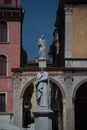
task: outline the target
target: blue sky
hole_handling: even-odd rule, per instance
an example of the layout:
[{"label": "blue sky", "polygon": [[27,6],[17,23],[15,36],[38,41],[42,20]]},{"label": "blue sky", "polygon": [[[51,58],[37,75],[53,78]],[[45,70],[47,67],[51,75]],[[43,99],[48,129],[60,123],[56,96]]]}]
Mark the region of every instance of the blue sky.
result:
[{"label": "blue sky", "polygon": [[49,48],[52,43],[53,39],[53,36],[54,26],[56,18],[56,14],[58,6],[58,1],[60,0],[22,0],[22,6],[25,11],[24,19],[23,24],[23,30],[22,37],[23,47],[26,51],[28,55],[28,59],[34,59],[39,56],[39,50],[37,45],[38,41],[38,40],[42,34],[44,35],[46,42],[47,46],[46,50],[46,54],[48,54],[48,52]]}]

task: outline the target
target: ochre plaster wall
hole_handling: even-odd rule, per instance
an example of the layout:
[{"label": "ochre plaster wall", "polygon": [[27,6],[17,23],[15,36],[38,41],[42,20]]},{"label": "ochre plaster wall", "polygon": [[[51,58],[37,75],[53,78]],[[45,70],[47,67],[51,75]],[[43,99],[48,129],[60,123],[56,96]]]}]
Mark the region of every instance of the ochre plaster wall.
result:
[{"label": "ochre plaster wall", "polygon": [[75,58],[87,58],[87,8],[86,4],[85,7],[80,5],[81,6],[77,6],[73,7],[72,20],[72,57]]}]

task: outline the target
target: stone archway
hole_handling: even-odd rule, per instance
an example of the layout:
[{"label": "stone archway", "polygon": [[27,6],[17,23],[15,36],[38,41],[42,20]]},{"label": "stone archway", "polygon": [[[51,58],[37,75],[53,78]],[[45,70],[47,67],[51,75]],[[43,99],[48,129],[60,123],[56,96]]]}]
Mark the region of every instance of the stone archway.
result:
[{"label": "stone archway", "polygon": [[87,80],[86,80],[82,82],[76,87],[74,95],[75,98],[74,103],[74,107],[75,121],[75,130],[80,130],[87,129],[87,121],[86,123],[87,115]]},{"label": "stone archway", "polygon": [[[51,98],[52,102],[51,106],[55,114],[55,119],[54,117],[55,120],[55,124],[53,121],[55,128],[55,130],[62,130],[63,124],[63,98],[65,98],[65,94],[63,89],[61,85],[56,80],[52,78],[50,78],[50,82],[52,87],[51,89],[51,93],[52,97],[53,95],[55,96]],[[24,104],[24,96],[26,98],[27,97],[29,100],[28,96],[26,96],[29,89],[35,81],[35,78],[26,83],[21,92],[20,97],[23,101],[22,104],[23,102],[22,106],[25,107],[23,106]],[[34,96],[32,99],[32,100],[35,104],[36,99],[35,98],[35,93]],[[22,122],[23,122],[24,118],[23,120],[23,115],[24,113],[22,113]],[[34,94],[36,90],[34,88]],[[23,109],[22,109],[22,112],[25,110]],[[26,124],[25,128],[27,126]],[[34,109],[33,107],[33,109],[32,112]],[[23,125],[24,127],[24,124]]]},{"label": "stone archway", "polygon": [[[25,91],[23,97],[23,115],[22,116],[23,120],[22,118],[23,122],[23,127],[28,127],[28,125],[34,122],[33,114],[32,113],[32,109],[34,106],[33,107],[32,97],[34,96],[35,98],[34,94],[35,96],[34,92],[35,88],[34,90],[34,85],[32,82],[32,85],[31,83]],[[35,100],[35,99],[34,98],[34,100]]]},{"label": "stone archway", "polygon": [[27,99],[26,98],[25,94],[26,95],[25,93],[28,93],[26,91],[29,86],[31,86],[31,85],[35,80],[35,78],[29,78],[29,76],[21,77],[23,76],[14,76],[14,81],[13,79],[14,83],[14,101],[13,110],[14,116],[13,123],[17,126],[21,128],[23,125],[23,105],[24,103],[23,98]]},{"label": "stone archway", "polygon": [[51,108],[54,113],[53,124],[54,125],[52,125],[54,130],[62,130],[63,124],[63,104],[61,90],[60,92],[59,86],[57,86],[54,82],[50,81],[51,87]]},{"label": "stone archway", "polygon": [[[53,129],[56,130],[63,130],[63,120],[64,116],[63,118],[64,110],[63,111],[64,107],[63,109],[64,105],[63,102],[65,98],[65,92],[63,88],[60,83],[56,80],[52,78],[50,78],[50,81],[53,86],[53,88],[52,88],[54,92],[54,96],[55,95],[53,98],[51,106],[52,105],[54,104],[55,105],[51,107],[54,112],[53,125]],[[57,99],[57,100],[54,100],[55,96]],[[57,101],[57,105],[55,102]],[[51,96],[52,98],[52,95]]]}]

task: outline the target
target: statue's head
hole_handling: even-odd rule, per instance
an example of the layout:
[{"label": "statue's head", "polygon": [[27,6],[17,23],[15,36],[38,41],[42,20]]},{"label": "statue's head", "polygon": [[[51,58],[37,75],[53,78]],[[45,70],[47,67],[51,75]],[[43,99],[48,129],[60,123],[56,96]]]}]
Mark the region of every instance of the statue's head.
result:
[{"label": "statue's head", "polygon": [[44,35],[42,33],[41,38],[42,39],[44,39]]}]

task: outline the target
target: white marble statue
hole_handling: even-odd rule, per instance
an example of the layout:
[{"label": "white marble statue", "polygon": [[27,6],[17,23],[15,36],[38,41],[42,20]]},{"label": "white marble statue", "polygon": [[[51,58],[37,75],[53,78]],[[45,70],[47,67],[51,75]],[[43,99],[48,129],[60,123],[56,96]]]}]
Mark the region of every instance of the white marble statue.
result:
[{"label": "white marble statue", "polygon": [[45,53],[46,49],[46,43],[45,39],[43,35],[42,34],[38,41],[39,52],[40,58],[45,58],[46,56],[46,51]]},{"label": "white marble statue", "polygon": [[47,71],[46,73],[42,67],[41,70],[37,75],[36,78],[36,94],[37,102],[39,106],[39,107],[43,107],[48,108],[50,107],[50,87],[49,82],[48,75]]}]

